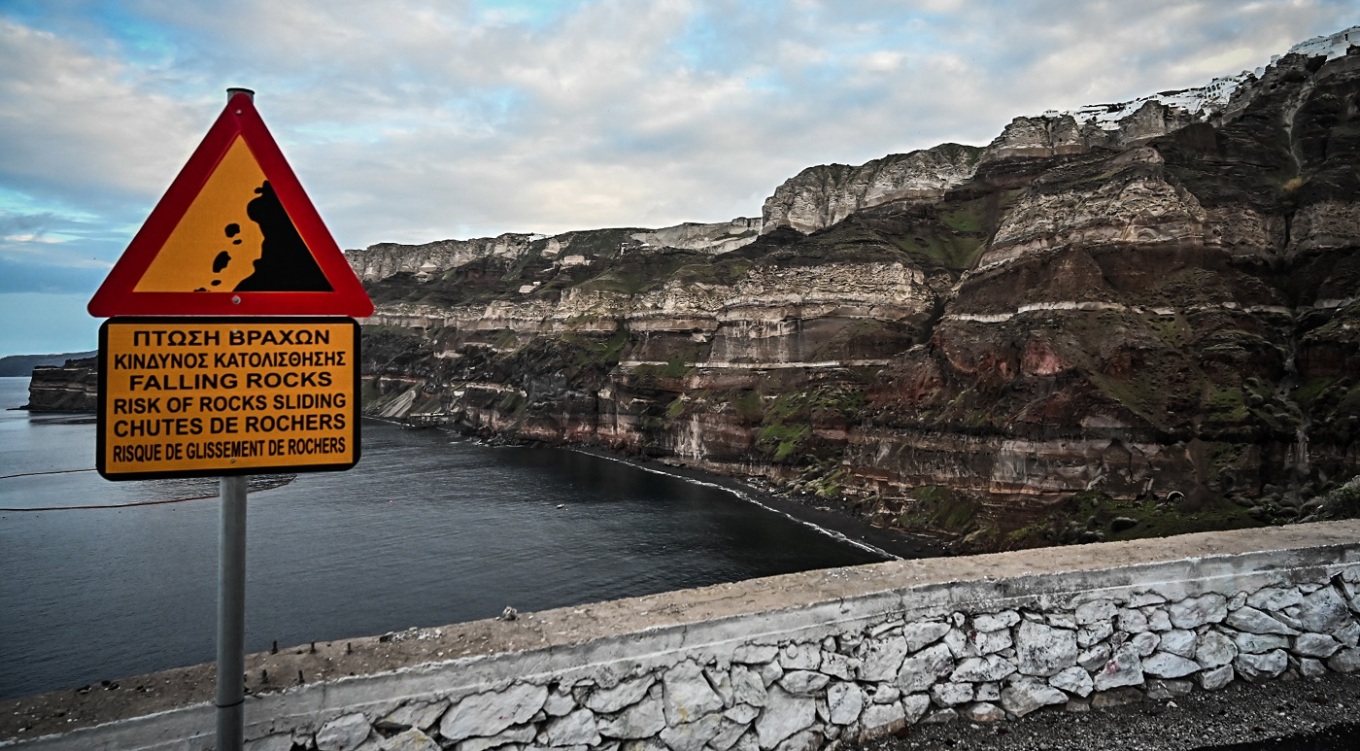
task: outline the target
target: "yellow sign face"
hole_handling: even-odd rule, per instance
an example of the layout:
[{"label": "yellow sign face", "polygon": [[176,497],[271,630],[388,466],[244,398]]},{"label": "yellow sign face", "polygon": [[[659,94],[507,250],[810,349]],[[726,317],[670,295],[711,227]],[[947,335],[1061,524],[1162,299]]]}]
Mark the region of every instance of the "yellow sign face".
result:
[{"label": "yellow sign face", "polygon": [[120,318],[107,321],[100,329],[97,468],[101,475],[112,480],[350,469],[359,460],[358,323],[349,318]]},{"label": "yellow sign face", "polygon": [[248,208],[265,182],[265,176],[244,140],[237,137],[209,179],[165,242],[163,249],[155,258],[136,285],[136,292],[231,291],[254,272],[255,262],[261,258],[264,237],[258,222],[251,219]]}]

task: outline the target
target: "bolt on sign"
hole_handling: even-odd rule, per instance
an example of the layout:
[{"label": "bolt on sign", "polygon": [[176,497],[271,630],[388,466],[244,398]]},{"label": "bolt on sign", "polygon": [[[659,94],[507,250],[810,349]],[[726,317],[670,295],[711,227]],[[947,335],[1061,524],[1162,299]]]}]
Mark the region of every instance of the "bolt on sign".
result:
[{"label": "bolt on sign", "polygon": [[115,480],[349,469],[359,460],[358,364],[355,358],[359,324],[348,318],[231,319],[227,318],[119,318],[105,322],[100,331],[97,469],[102,476]]},{"label": "bolt on sign", "polygon": [[262,122],[247,91],[232,94],[226,107],[87,306],[93,316],[110,318],[100,328],[97,469],[108,480],[350,469],[359,460],[359,325],[351,316],[370,316],[374,306]]}]

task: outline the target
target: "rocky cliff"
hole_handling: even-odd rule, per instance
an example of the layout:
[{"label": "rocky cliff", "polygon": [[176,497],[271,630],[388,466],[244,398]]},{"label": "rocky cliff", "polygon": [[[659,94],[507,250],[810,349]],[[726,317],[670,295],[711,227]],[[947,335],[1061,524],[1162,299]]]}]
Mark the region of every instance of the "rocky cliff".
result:
[{"label": "rocky cliff", "polygon": [[985,149],[948,145],[855,167],[815,167],[784,183],[766,203],[762,221],[714,228],[702,242],[674,242],[687,233],[621,229],[481,241],[478,252],[385,246],[349,254],[379,308],[365,326],[366,405],[372,412],[451,424],[490,436],[585,444],[745,476],[846,505],[882,525],[952,536],[959,547],[998,548],[1280,522],[1317,513],[1318,498],[1360,470],[1360,124],[1360,49],[1341,57],[1288,55],[1243,83],[1212,117],[1145,102],[1110,128],[1062,115],[1018,119]]},{"label": "rocky cliff", "polygon": [[97,411],[98,381],[97,358],[91,357],[80,359],[68,359],[63,366],[38,366],[33,369],[29,387],[29,403],[22,408],[34,412],[93,412]]}]

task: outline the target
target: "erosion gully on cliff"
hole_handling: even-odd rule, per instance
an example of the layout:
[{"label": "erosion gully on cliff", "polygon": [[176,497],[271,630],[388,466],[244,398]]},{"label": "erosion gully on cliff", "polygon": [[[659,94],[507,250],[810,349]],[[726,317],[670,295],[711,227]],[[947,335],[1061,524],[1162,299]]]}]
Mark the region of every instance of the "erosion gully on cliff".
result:
[{"label": "erosion gully on cliff", "polygon": [[365,409],[509,439],[588,445],[765,481],[821,504],[840,503],[884,526],[944,535],[959,549],[993,549],[1265,524],[1357,511],[1360,421],[1360,48],[1333,57],[1292,54],[1240,81],[1229,99],[1193,113],[1152,99],[1113,124],[1061,114],[1017,119],[985,149],[951,144],[856,166],[815,166],[784,183],[766,203],[762,219],[651,230],[625,228],[408,246],[382,245],[348,254],[379,309],[364,327]]}]

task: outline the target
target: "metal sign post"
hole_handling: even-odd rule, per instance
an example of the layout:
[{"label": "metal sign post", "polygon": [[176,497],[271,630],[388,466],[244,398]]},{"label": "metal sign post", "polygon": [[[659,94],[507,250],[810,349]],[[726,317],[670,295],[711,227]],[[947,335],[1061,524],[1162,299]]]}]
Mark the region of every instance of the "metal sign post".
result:
[{"label": "metal sign post", "polygon": [[240,751],[243,747],[245,581],[246,531],[247,514],[246,497],[247,476],[228,476],[220,479],[221,510],[220,514],[216,700],[216,730],[218,751]]},{"label": "metal sign post", "polygon": [[359,324],[350,316],[369,317],[375,307],[256,111],[250,89],[228,89],[228,104],[86,307],[92,316],[109,318],[100,328],[96,469],[108,481],[220,476],[216,713],[217,751],[242,751],[244,740],[244,640],[247,475],[286,472],[342,471],[359,460]]}]

